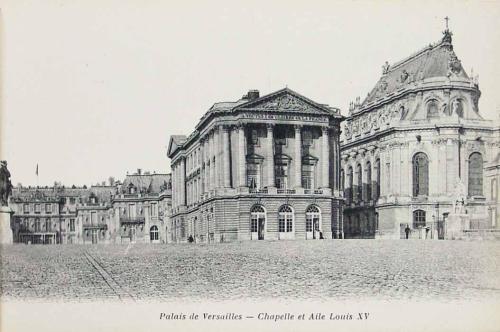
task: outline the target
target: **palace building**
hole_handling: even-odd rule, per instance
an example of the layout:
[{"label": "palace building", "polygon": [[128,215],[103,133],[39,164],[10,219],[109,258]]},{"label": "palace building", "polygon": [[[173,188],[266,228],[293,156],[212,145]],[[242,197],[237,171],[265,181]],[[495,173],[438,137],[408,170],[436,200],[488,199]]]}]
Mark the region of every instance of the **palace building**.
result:
[{"label": "palace building", "polygon": [[[454,213],[466,214],[467,223],[462,225],[464,231],[498,229],[497,207],[498,149],[500,145],[500,129],[492,121],[483,119],[478,108],[480,93],[477,78],[466,73],[453,48],[451,32],[446,28],[442,40],[393,65],[385,64],[382,76],[363,102],[359,99],[350,105],[349,115],[343,123],[341,140],[342,169],[341,174],[346,202],[344,213],[344,230],[346,238],[403,238],[408,226],[413,237],[444,238],[449,216]],[[484,183],[486,171],[489,180]]]},{"label": "palace building", "polygon": [[339,110],[313,101],[287,88],[261,97],[259,91],[251,90],[238,101],[215,103],[196,125],[195,131],[188,136],[171,135],[167,156],[171,159],[172,181],[172,205],[171,218],[174,241],[181,242],[190,240],[198,242],[221,242],[237,240],[272,240],[336,238],[342,237],[342,201],[340,189],[340,161],[339,130],[342,117]]},{"label": "palace building", "polygon": [[88,244],[111,243],[164,243],[172,241],[168,211],[171,207],[171,183],[169,174],[143,173],[139,170],[135,174],[127,175],[123,183],[118,181],[108,185],[103,184],[90,186],[68,188],[61,185],[50,187],[15,187],[9,201],[14,213],[11,223],[15,243],[48,244]]}]

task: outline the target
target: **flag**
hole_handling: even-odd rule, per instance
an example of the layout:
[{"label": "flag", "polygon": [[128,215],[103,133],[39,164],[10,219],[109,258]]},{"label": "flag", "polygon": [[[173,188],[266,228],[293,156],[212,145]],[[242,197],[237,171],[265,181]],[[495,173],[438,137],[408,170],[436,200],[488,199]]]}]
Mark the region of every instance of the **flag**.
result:
[{"label": "flag", "polygon": [[38,177],[38,163],[36,166],[36,174]]}]

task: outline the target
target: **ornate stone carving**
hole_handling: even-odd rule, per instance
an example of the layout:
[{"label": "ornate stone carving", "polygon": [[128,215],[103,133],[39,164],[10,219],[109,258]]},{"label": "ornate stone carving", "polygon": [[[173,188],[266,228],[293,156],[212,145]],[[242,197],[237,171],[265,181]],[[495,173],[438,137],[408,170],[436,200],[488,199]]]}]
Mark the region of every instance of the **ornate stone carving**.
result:
[{"label": "ornate stone carving", "polygon": [[390,68],[390,66],[388,62],[386,61],[384,65],[382,67],[382,71],[384,75],[387,74]]},{"label": "ornate stone carving", "polygon": [[402,84],[403,83],[406,82],[407,78],[408,80],[409,74],[405,69],[404,69],[401,74],[400,76],[400,80]]},{"label": "ornate stone carving", "polygon": [[454,100],[451,105],[452,105],[452,114],[456,114],[460,117],[463,117],[463,104],[461,100],[461,99],[458,98]]},{"label": "ornate stone carving", "polygon": [[0,171],[0,206],[7,206],[8,204],[8,199],[9,197],[12,193],[12,185],[10,179],[10,173],[7,168],[7,161],[3,160],[4,161],[0,161],[0,166],[1,164]]},{"label": "ornate stone carving", "polygon": [[450,72],[456,75],[460,73],[461,69],[461,63],[459,59],[457,57],[453,51],[450,56],[449,63],[448,62],[449,70]]},{"label": "ornate stone carving", "polygon": [[270,100],[262,103],[255,106],[256,108],[260,108],[268,110],[298,110],[307,112],[308,111],[314,111],[314,108],[310,105],[299,99],[290,95],[282,95]]}]

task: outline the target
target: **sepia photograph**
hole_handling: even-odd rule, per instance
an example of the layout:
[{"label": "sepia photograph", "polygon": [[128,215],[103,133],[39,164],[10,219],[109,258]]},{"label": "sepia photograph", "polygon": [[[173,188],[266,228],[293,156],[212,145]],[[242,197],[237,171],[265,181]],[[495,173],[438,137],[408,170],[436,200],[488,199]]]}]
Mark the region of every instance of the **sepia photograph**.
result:
[{"label": "sepia photograph", "polygon": [[0,331],[500,331],[500,97],[497,80],[500,76],[500,1],[290,1],[56,0],[4,0],[0,2]]}]

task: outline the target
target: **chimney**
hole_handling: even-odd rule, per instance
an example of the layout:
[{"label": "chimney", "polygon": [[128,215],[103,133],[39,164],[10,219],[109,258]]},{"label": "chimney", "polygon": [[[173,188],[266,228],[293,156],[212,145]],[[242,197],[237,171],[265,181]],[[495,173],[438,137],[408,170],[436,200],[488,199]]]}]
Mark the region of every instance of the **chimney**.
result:
[{"label": "chimney", "polygon": [[138,168],[137,170],[137,174],[140,175],[141,175],[142,169]]},{"label": "chimney", "polygon": [[249,90],[247,96],[248,100],[254,100],[259,98],[260,97],[259,90]]}]

